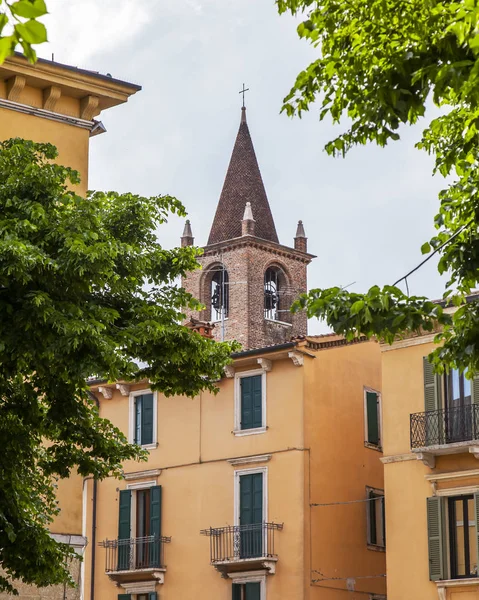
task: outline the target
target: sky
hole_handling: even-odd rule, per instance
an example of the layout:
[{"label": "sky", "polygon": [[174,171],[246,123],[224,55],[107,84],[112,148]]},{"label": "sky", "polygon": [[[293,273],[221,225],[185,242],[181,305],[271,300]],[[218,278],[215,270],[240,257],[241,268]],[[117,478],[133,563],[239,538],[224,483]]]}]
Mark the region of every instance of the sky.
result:
[{"label": "sky", "polygon": [[[317,57],[317,51],[296,35],[297,20],[288,15],[278,16],[274,0],[67,0],[48,0],[49,15],[45,19],[50,43],[39,47],[39,56],[104,73],[141,85],[143,89],[125,104],[103,112],[101,119],[108,133],[91,138],[89,188],[147,195],[170,194],[180,199],[188,211],[197,246],[206,243],[240,121],[241,89],[243,81],[250,90],[246,95],[248,123],[281,243],[292,247],[297,221],[302,218],[308,239],[308,250],[317,256],[309,267],[308,288],[347,286],[350,291],[364,292],[372,285],[392,284],[423,260],[419,247],[434,234],[433,219],[438,207],[437,193],[446,185],[440,176],[432,177],[433,158],[414,148],[428,119],[437,115],[430,108],[420,125],[402,130],[401,140],[383,149],[372,145],[353,149],[345,158],[332,158],[325,153],[324,144],[337,135],[340,127],[319,119],[318,106],[300,120],[280,113],[282,101],[293,85],[296,75]],[[408,280],[410,293],[437,298],[442,296],[445,281],[438,276],[434,258]],[[185,221],[174,217],[159,229],[160,242],[168,248],[178,245]],[[311,320],[310,333],[326,331],[324,324]]]}]

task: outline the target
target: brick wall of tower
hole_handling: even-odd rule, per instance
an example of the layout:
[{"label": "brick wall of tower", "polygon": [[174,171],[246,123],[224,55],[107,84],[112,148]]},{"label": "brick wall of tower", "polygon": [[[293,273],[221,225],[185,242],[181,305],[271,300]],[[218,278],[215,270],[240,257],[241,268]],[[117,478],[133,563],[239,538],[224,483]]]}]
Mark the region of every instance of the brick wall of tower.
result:
[{"label": "brick wall of tower", "polygon": [[[203,268],[189,274],[183,282],[184,287],[208,307],[200,313],[189,312],[188,317],[192,316],[207,321],[211,320],[210,293],[210,270],[220,266],[222,259],[229,276],[229,313],[225,323],[225,340],[235,339],[242,344],[243,349],[260,347],[287,342],[293,337],[307,334],[307,316],[303,311],[292,316],[288,313],[280,313],[280,319],[290,323],[266,320],[264,316],[264,273],[269,266],[278,266],[283,270],[288,281],[286,301],[288,305],[300,294],[307,290],[307,261],[302,257],[275,249],[271,249],[251,241],[222,248],[222,257],[217,253],[211,253],[205,247],[205,254],[198,259]],[[221,339],[222,324],[218,322],[213,333],[217,341]]]}]

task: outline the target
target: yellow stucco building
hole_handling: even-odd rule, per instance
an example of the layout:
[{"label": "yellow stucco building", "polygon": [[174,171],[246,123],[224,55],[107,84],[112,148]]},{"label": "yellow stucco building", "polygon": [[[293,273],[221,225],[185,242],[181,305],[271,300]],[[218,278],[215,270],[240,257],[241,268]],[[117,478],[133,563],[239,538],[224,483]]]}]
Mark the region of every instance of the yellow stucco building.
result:
[{"label": "yellow stucco building", "polygon": [[479,521],[479,379],[470,380],[455,370],[444,376],[434,375],[426,356],[435,348],[432,334],[398,340],[391,346],[382,346],[384,452],[387,544],[387,600],[477,600],[479,596],[478,563]]},{"label": "yellow stucco building", "polygon": [[[33,66],[21,54],[6,60],[0,67],[0,134],[2,139],[18,137],[39,142],[49,142],[55,145],[59,152],[58,162],[78,170],[81,176],[78,193],[85,194],[88,187],[88,159],[90,138],[107,130],[98,119],[103,111],[127,101],[129,97],[141,89],[139,86],[88,71],[50,61],[40,59]],[[71,544],[79,553],[83,553],[87,540],[84,534],[82,500],[83,481],[79,476],[58,482],[58,496],[61,512],[55,519],[51,529],[52,535],[61,541]],[[72,575],[78,583],[77,590],[60,589],[36,590],[30,587],[20,585],[20,597],[40,599],[74,599],[79,598],[81,591],[81,568],[79,563],[72,566]],[[0,594],[0,600],[6,599],[9,595]]]},{"label": "yellow stucco building", "polygon": [[[385,598],[385,564],[382,504],[383,481],[379,437],[367,442],[367,400],[374,395],[375,411],[380,403],[380,347],[370,342],[348,344],[335,336],[325,335],[239,353],[219,383],[219,395],[204,393],[194,399],[164,396],[150,391],[147,384],[93,384],[91,389],[100,400],[100,415],[109,419],[134,441],[150,449],[149,462],[124,464],[124,481],[111,479],[98,483],[94,500],[92,481],[87,481],[88,516],[86,530],[90,541],[85,555],[86,588],[93,590],[89,600],[137,600],[191,598],[258,600]],[[258,420],[243,428],[250,389],[259,393]],[[375,492],[379,500],[360,503]],[[95,581],[91,589],[92,557]],[[92,523],[94,505],[96,524]]]}]

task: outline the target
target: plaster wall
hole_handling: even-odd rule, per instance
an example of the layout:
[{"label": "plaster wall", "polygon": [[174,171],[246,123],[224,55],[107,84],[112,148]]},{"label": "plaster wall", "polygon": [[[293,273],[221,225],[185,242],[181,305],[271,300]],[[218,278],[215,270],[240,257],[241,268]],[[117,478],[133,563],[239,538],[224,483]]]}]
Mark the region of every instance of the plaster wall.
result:
[{"label": "plaster wall", "polygon": [[[402,348],[384,351],[382,355],[383,399],[384,454],[390,460],[395,460],[384,465],[385,473],[387,556],[388,573],[387,594],[388,600],[408,600],[412,597],[424,600],[438,600],[437,584],[429,581],[428,544],[427,539],[426,498],[433,495],[433,488],[425,477],[433,474],[478,469],[478,461],[468,453],[437,457],[434,470],[420,462],[410,448],[410,413],[424,412],[423,357],[428,355],[434,348],[433,343],[423,343]],[[477,588],[450,588],[445,595],[448,600],[469,600],[477,597]],[[450,488],[471,485],[479,485],[479,477],[468,480],[447,481],[438,485],[438,489]]]},{"label": "plaster wall", "polygon": [[385,552],[368,548],[367,539],[366,502],[360,502],[342,505],[337,503],[366,499],[366,486],[383,489],[383,467],[379,459],[383,453],[364,446],[364,386],[381,392],[381,358],[378,343],[368,342],[315,351],[316,358],[305,363],[306,382],[305,387],[305,445],[310,448],[310,504],[334,504],[330,506],[312,506],[310,510],[311,530],[311,543],[309,559],[312,580],[318,580],[310,586],[309,597],[313,599],[343,600],[347,594],[348,583],[356,593],[350,593],[351,597],[365,597],[365,593],[385,594]]}]

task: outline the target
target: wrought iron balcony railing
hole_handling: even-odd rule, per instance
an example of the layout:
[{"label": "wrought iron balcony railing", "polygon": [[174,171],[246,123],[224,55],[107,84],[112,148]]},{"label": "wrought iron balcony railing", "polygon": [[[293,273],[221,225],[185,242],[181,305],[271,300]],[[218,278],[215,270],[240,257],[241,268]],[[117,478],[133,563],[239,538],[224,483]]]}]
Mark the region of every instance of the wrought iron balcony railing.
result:
[{"label": "wrought iron balcony railing", "polygon": [[172,540],[168,537],[148,536],[144,537],[112,540],[105,540],[99,544],[106,549],[106,564],[105,569],[106,573],[158,568],[164,570],[164,545]]},{"label": "wrought iron balcony railing", "polygon": [[275,551],[275,531],[283,529],[283,524],[271,523],[263,523],[235,526],[230,526],[219,528],[211,528],[200,531],[202,535],[206,535],[210,537],[210,559],[212,564],[230,561],[238,561],[256,559],[273,559],[277,558]]},{"label": "wrought iron balcony railing", "polygon": [[412,449],[470,441],[479,440],[479,404],[473,404],[464,406],[412,414],[410,416],[410,440]]}]

